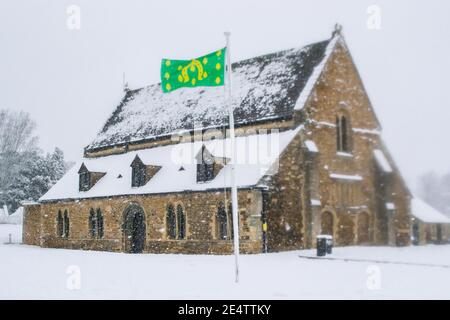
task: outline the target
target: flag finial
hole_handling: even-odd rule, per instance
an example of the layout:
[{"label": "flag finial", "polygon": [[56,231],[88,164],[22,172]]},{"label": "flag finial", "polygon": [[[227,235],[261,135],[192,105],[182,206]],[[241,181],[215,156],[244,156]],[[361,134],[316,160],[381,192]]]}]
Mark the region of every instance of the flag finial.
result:
[{"label": "flag finial", "polygon": [[343,29],[342,25],[341,25],[338,23],[336,23],[334,27],[334,29],[332,33],[332,37],[336,36],[337,35],[341,35],[342,29]]},{"label": "flag finial", "polygon": [[123,72],[123,90],[124,92],[128,92],[129,90],[128,82],[126,80],[125,72]]}]

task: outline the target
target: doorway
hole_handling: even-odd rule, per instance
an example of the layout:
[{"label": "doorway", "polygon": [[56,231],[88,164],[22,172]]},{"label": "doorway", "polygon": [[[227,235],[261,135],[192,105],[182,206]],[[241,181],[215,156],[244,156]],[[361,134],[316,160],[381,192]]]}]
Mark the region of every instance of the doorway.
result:
[{"label": "doorway", "polygon": [[416,246],[420,244],[420,229],[419,224],[417,221],[413,223],[412,230],[412,244]]},{"label": "doorway", "polygon": [[366,212],[362,212],[358,214],[357,227],[357,236],[358,244],[361,245],[366,245],[370,243],[370,218],[368,213]]},{"label": "doorway", "polygon": [[146,230],[145,215],[143,210],[140,206],[136,204],[131,204],[124,212],[123,230],[124,240],[124,251],[128,253],[142,253],[145,247],[146,234]]}]

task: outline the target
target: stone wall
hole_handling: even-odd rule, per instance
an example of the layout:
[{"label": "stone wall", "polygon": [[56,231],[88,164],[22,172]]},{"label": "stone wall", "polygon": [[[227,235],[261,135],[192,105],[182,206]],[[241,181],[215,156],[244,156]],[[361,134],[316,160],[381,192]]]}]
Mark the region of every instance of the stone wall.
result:
[{"label": "stone wall", "polygon": [[[450,224],[425,223],[417,219],[417,221],[419,228],[419,245],[434,244],[441,244],[450,243]],[[440,232],[440,237],[439,235]]]},{"label": "stone wall", "polygon": [[299,133],[282,154],[276,167],[274,173],[269,179],[268,184],[269,188],[267,205],[266,209],[267,221],[267,241],[268,251],[272,252],[299,249],[304,247],[304,212],[303,214],[304,198],[303,194],[304,188],[304,163],[301,148],[302,139]]},{"label": "stone wall", "polygon": [[23,218],[22,240],[24,244],[33,245],[40,245],[41,234],[40,229],[41,231],[41,206],[38,204],[31,205],[24,205]]},{"label": "stone wall", "polygon": [[[381,149],[396,167],[380,138],[380,126],[353,61],[345,46],[338,44],[303,109],[297,113],[296,119],[306,122],[303,140],[313,140],[319,149],[319,153],[315,158],[316,163],[314,167],[317,171],[319,182],[316,187],[320,190],[311,190],[305,193],[303,216],[311,219],[310,234],[311,241],[306,247],[315,246],[315,235],[322,233],[322,217],[324,213],[332,217],[333,236],[337,245],[378,244],[404,245],[409,244],[410,227],[409,222],[409,194],[398,171],[391,173],[389,195],[382,197],[383,207],[388,200],[396,204],[396,211],[387,223],[389,227],[386,243],[380,238],[379,217],[376,195],[380,191],[377,182],[377,172],[373,154],[373,149]],[[348,139],[350,148],[348,152],[337,152],[337,138],[336,117],[342,115],[346,117],[349,129]],[[361,181],[330,178],[331,173],[362,177]],[[311,194],[320,194],[320,206],[312,207],[310,203]],[[313,184],[308,183],[306,187],[314,189]]]},{"label": "stone wall", "polygon": [[[232,240],[217,240],[216,229],[216,214],[219,202],[224,200],[224,194],[223,190],[212,192],[150,195],[134,196],[124,196],[111,198],[91,199],[41,204],[41,211],[42,219],[39,227],[39,220],[25,218],[28,229],[41,230],[41,246],[48,247],[113,251],[124,251],[123,229],[124,213],[130,204],[138,204],[143,210],[145,214],[146,230],[145,252],[160,253],[198,253],[227,254],[232,253]],[[261,196],[259,190],[240,190],[238,195],[240,214],[240,228],[241,250],[245,253],[257,253],[262,251],[261,218]],[[176,206],[180,203],[186,216],[186,240],[168,240],[166,224],[166,207],[170,203]],[[104,235],[102,239],[92,239],[90,232],[88,219],[91,208],[95,210],[100,209],[103,215],[104,223]],[[62,238],[57,236],[57,216],[59,211],[68,210],[70,222],[70,233],[68,238]],[[30,244],[38,244],[30,238]],[[229,203],[230,195],[227,191],[227,200]]]}]

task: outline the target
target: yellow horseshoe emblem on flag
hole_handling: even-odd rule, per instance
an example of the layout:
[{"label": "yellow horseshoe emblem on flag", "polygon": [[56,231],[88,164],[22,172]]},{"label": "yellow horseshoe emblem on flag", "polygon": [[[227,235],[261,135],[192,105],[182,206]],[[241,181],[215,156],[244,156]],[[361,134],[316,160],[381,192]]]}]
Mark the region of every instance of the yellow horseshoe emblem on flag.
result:
[{"label": "yellow horseshoe emblem on flag", "polygon": [[197,77],[199,81],[203,79],[204,77],[204,71],[203,66],[201,62],[195,59],[189,63],[189,64],[182,68],[181,73],[181,74],[183,78],[183,82],[185,83],[189,82],[190,78],[188,72],[189,69],[193,73],[196,69],[197,71]]}]

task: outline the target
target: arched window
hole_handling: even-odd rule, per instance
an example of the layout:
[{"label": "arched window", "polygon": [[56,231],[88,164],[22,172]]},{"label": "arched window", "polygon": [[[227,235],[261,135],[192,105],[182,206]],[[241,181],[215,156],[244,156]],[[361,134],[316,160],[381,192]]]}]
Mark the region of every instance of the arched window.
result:
[{"label": "arched window", "polygon": [[233,220],[232,207],[232,203],[229,203],[228,208],[227,216],[228,226],[228,239],[234,239],[234,229]]},{"label": "arched window", "polygon": [[331,212],[323,212],[321,216],[321,234],[324,235],[329,235],[334,236],[334,220],[333,216]]},{"label": "arched window", "polygon": [[92,238],[95,238],[97,234],[97,221],[95,212],[93,208],[91,208],[90,211],[89,220],[90,234]]},{"label": "arched window", "polygon": [[228,219],[227,214],[224,203],[220,201],[218,208],[216,217],[217,237],[218,239],[222,240],[226,240],[228,237]]},{"label": "arched window", "polygon": [[367,212],[363,212],[358,215],[357,226],[358,245],[359,244],[368,244],[370,240],[370,218],[368,213]]},{"label": "arched window", "polygon": [[63,229],[64,231],[62,237],[68,238],[69,236],[70,227],[70,223],[69,216],[67,210],[64,210],[63,223]]},{"label": "arched window", "polygon": [[344,152],[348,152],[350,151],[349,144],[349,134],[348,121],[346,116],[342,115],[343,116],[338,116],[336,119],[336,127],[337,147],[337,151]]},{"label": "arched window", "polygon": [[104,227],[103,216],[101,211],[99,207],[97,210],[97,226],[98,238],[103,238],[104,232]]},{"label": "arched window", "polygon": [[101,211],[99,207],[96,212],[93,208],[91,208],[89,218],[89,222],[90,234],[92,238],[103,238],[104,231],[103,220],[103,216]]},{"label": "arched window", "polygon": [[184,239],[186,234],[186,221],[184,212],[182,207],[179,203],[177,206],[177,221],[178,239]]},{"label": "arched window", "polygon": [[60,209],[59,211],[58,209],[57,222],[57,236],[59,237],[63,237],[64,229],[64,225],[63,216]]},{"label": "arched window", "polygon": [[170,239],[176,239],[176,219],[174,207],[171,203],[167,207],[166,223],[167,233],[167,237]]},{"label": "arched window", "polygon": [[418,222],[417,220],[413,223],[412,230],[412,244],[415,245],[419,245],[420,243],[420,227]]}]

